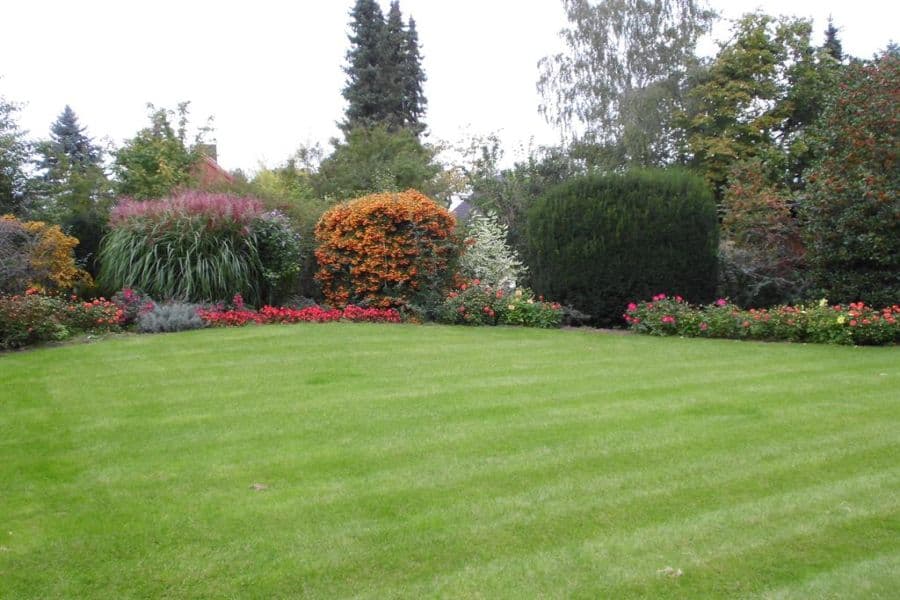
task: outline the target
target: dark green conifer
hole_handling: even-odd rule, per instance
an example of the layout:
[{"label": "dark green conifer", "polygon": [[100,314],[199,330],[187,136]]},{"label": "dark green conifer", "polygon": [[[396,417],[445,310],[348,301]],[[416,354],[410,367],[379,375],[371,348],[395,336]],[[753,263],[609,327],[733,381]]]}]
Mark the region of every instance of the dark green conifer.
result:
[{"label": "dark green conifer", "polygon": [[385,96],[380,73],[383,63],[383,41],[385,26],[383,14],[376,0],[358,0],[351,11],[350,36],[351,47],[347,54],[347,65],[345,69],[348,79],[342,94],[349,104],[341,128],[345,133],[357,127],[369,127],[384,120]]},{"label": "dark green conifer", "polygon": [[426,127],[423,121],[427,101],[423,92],[423,85],[426,80],[425,74],[421,66],[421,57],[415,20],[410,17],[405,39],[405,44],[403,50],[403,58],[402,78],[404,105],[402,110],[407,127],[418,135],[424,131]]},{"label": "dark green conifer", "polygon": [[843,62],[844,57],[842,43],[838,37],[839,29],[834,26],[833,20],[829,15],[828,26],[825,30],[826,40],[823,46],[824,50],[838,62]]}]

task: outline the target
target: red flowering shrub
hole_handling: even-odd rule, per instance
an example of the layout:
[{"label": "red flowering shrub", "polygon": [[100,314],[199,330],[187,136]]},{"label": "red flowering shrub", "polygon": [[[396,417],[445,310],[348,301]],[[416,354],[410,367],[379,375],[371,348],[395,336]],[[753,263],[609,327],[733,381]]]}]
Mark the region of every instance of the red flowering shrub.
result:
[{"label": "red flowering shrub", "polygon": [[138,291],[130,288],[124,288],[115,294],[111,299],[118,307],[122,312],[122,325],[125,326],[135,323],[141,313],[153,309],[154,305],[152,299]]},{"label": "red flowering shrub", "polygon": [[435,297],[439,300],[454,271],[453,266],[460,252],[460,244],[454,232],[456,220],[448,211],[416,190],[370,195],[336,206],[324,214],[316,227],[315,234],[320,243],[316,253],[319,269],[315,276],[329,304],[340,307],[354,302],[384,308],[428,303]]},{"label": "red flowering shrub", "polygon": [[125,319],[124,311],[115,303],[102,297],[91,301],[81,302],[74,300],[66,304],[61,320],[65,326],[74,331],[89,332],[98,332],[119,330]]},{"label": "red flowering shrub", "polygon": [[62,340],[75,333],[100,333],[120,330],[123,315],[118,306],[102,298],[89,302],[83,302],[73,299],[68,301],[61,297],[41,295],[31,288],[25,295],[0,295],[0,349],[9,349],[18,348],[42,342]]},{"label": "red flowering shrub", "polygon": [[700,337],[868,345],[886,345],[900,342],[900,304],[878,310],[861,303],[829,306],[826,301],[803,306],[780,306],[770,309],[755,309],[743,310],[723,299],[707,306],[692,306],[679,297],[672,298],[660,293],[648,302],[629,304],[624,317],[631,330],[652,335],[677,335],[689,337]]}]

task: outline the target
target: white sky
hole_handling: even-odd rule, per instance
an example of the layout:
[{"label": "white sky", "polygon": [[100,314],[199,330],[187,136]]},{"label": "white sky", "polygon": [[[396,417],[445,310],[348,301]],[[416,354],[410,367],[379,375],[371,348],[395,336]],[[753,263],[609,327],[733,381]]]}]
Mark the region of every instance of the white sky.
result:
[{"label": "white sky", "polygon": [[[156,0],[149,2],[118,0],[14,0],[4,4],[0,51],[0,95],[26,104],[19,121],[32,137],[47,137],[50,125],[68,102],[94,138],[109,138],[117,145],[147,124],[145,103],[174,107],[180,100],[190,100],[194,124],[213,114],[221,165],[251,171],[261,162],[273,165],[286,159],[301,143],[326,142],[338,133],[335,124],[343,114],[344,63],[348,14],[354,0]],[[537,113],[537,60],[562,48],[557,34],[566,24],[560,0],[401,0],[402,14],[416,18],[428,81],[425,85],[431,140],[459,140],[463,134],[499,132],[508,149],[528,141],[555,143],[559,136]],[[712,0],[712,5],[729,19],[758,7],[770,13],[813,17],[818,43],[829,14],[834,16],[846,52],[867,58],[899,36],[900,2],[869,0]]]}]

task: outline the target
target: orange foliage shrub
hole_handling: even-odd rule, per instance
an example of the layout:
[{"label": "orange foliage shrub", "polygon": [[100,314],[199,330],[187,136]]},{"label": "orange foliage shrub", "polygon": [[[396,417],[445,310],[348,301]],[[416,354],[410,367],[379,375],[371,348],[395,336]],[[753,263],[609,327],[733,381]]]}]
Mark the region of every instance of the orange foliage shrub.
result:
[{"label": "orange foliage shrub", "polygon": [[58,225],[51,225],[41,221],[32,221],[20,222],[12,215],[4,215],[0,219],[17,223],[31,236],[32,240],[28,247],[28,260],[33,276],[32,286],[43,291],[69,291],[79,285],[92,285],[91,275],[76,265],[74,249],[79,243],[78,239],[65,234]]},{"label": "orange foliage shrub", "polygon": [[438,301],[453,274],[461,245],[455,233],[456,220],[448,211],[418,191],[409,190],[401,193],[385,193],[369,195],[337,206],[326,212],[316,226],[315,235],[320,244],[316,252],[319,267],[316,277],[328,302],[341,308],[349,303],[362,303],[385,308],[427,303],[429,295],[434,295]]}]

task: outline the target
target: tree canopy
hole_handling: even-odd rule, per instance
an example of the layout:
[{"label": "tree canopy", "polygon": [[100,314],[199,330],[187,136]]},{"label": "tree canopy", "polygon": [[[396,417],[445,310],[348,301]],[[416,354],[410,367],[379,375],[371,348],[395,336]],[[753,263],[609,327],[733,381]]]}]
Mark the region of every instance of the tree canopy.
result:
[{"label": "tree canopy", "polygon": [[561,127],[573,137],[581,137],[589,143],[605,149],[603,162],[619,165],[653,165],[671,162],[676,150],[673,135],[672,117],[681,101],[683,83],[691,69],[698,64],[695,48],[698,38],[709,30],[715,15],[702,0],[604,0],[600,2],[585,0],[562,0],[570,25],[561,33],[567,50],[539,61],[540,76],[538,87],[543,99],[540,109],[548,121]]}]

